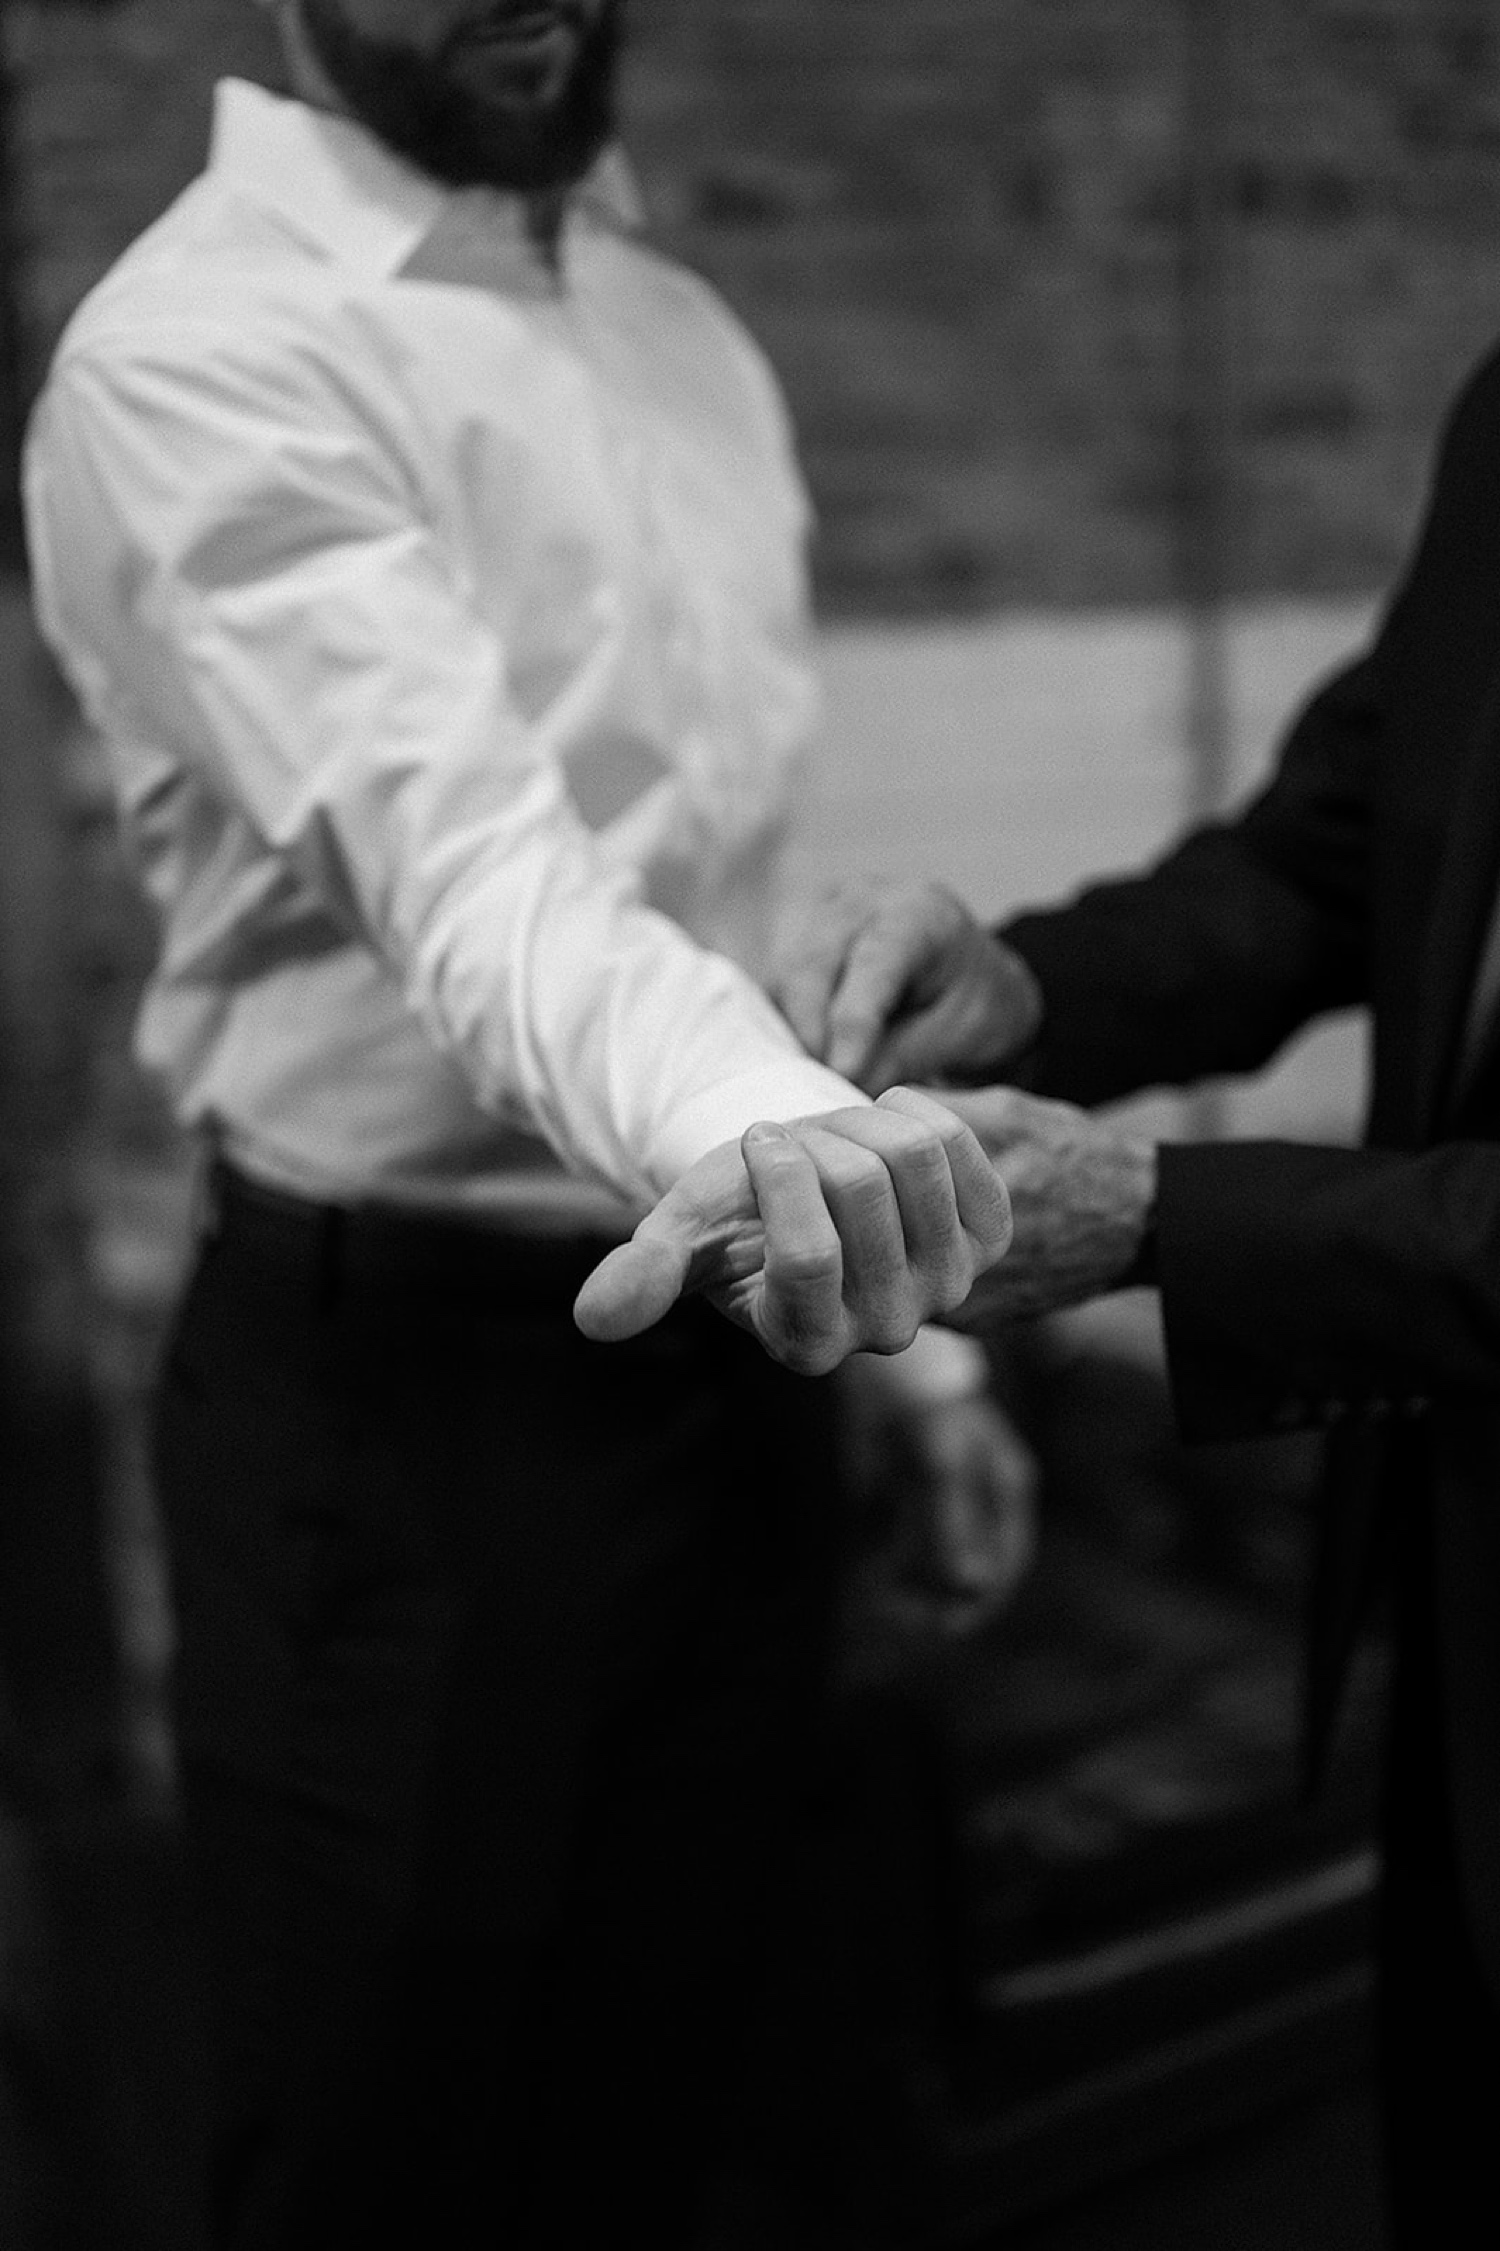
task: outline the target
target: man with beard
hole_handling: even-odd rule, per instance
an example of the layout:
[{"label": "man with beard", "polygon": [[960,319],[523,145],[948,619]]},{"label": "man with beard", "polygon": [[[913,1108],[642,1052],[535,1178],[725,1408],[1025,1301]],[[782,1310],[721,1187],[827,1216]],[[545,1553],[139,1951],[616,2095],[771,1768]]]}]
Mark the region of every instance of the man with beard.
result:
[{"label": "man with beard", "polygon": [[[201,1245],[163,1371],[156,1446],[178,1625],[174,1702],[219,2064],[211,2190],[220,2240],[236,2246],[686,2243],[731,2071],[752,1936],[819,1667],[833,1487],[825,1396],[764,1356],[818,1372],[860,1344],[895,1353],[1004,1246],[1007,1203],[971,1134],[919,1094],[874,1105],[803,1053],[753,982],[791,773],[810,718],[800,546],[804,509],[777,394],[753,348],[706,289],[634,243],[606,163],[621,8],[612,0],[280,0],[293,99],[222,85],[208,169],[90,296],[62,341],[27,444],[28,515],[42,624],[110,748],[129,842],[164,926],[139,1046],[208,1150]],[[617,1354],[584,1342],[568,1315],[584,1275],[666,1189],[632,1256],[714,1295]]]}]

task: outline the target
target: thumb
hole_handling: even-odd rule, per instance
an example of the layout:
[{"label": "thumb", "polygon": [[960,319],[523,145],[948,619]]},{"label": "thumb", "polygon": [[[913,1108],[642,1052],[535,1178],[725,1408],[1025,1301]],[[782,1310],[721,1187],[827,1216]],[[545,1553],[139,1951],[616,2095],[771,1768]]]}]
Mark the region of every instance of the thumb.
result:
[{"label": "thumb", "polygon": [[583,1335],[597,1342],[618,1342],[642,1333],[664,1317],[681,1295],[687,1283],[691,1262],[691,1245],[685,1234],[639,1234],[610,1252],[586,1279],[574,1304],[574,1322]]},{"label": "thumb", "polygon": [[829,1035],[825,1058],[830,1068],[858,1084],[920,964],[905,924],[877,922],[856,937],[828,1008]]},{"label": "thumb", "polygon": [[[863,1066],[859,1081],[868,1092],[879,1093],[899,1084],[925,1086],[942,1080],[947,1069],[962,1052],[961,1043],[955,1039],[941,1003],[887,1028]],[[940,1098],[951,1107],[956,1106],[945,1091]]]},{"label": "thumb", "polygon": [[686,1291],[711,1283],[735,1281],[754,1261],[758,1210],[739,1142],[726,1142],[698,1161],[642,1220],[630,1241],[611,1250],[585,1281],[574,1303],[574,1323],[593,1341],[618,1342],[639,1334],[660,1320]]}]

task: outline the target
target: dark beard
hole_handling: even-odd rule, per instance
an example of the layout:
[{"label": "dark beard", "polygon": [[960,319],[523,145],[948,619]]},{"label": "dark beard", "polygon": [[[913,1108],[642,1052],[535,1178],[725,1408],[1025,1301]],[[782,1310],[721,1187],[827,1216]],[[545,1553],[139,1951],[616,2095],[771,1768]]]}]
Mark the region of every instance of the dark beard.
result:
[{"label": "dark beard", "polygon": [[420,55],[404,44],[372,38],[350,25],[337,0],[302,0],[302,18],[312,51],[349,110],[391,149],[433,177],[455,187],[482,185],[525,194],[543,194],[583,178],[614,133],[614,100],[624,0],[610,0],[582,40],[566,84],[552,100],[528,104],[520,94],[504,102],[486,96],[466,81],[461,67],[465,32],[460,26],[434,56]]}]

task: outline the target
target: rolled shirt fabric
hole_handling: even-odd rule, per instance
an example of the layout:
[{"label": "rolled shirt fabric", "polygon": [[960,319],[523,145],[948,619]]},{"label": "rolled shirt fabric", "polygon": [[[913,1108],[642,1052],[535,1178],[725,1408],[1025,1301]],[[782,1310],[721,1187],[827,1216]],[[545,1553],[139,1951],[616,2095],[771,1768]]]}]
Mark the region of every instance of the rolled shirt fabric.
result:
[{"label": "rolled shirt fabric", "polygon": [[[612,219],[606,183],[575,199],[555,271],[536,251],[515,200],[472,189],[457,198],[395,158],[358,125],[232,80],[219,87],[208,169],[90,295],[66,331],[27,436],[24,494],[42,628],[108,748],[129,849],[162,917],[162,953],[143,1002],[137,1043],[187,1125],[211,1134],[253,1172],[304,1192],[499,1208],[621,1225],[707,1150],[761,1116],[784,1119],[865,1099],[805,1054],[762,992],[783,836],[816,712],[803,553],[808,510],[779,394],[759,352],[711,291]],[[447,263],[444,235],[490,244],[483,283]]]}]

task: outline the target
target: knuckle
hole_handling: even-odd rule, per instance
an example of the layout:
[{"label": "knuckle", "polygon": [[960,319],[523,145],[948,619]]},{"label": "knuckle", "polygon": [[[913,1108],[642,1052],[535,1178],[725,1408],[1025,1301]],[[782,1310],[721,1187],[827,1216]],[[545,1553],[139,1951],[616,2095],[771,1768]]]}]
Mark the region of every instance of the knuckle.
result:
[{"label": "knuckle", "polygon": [[909,1131],[902,1139],[901,1160],[906,1170],[926,1181],[946,1181],[950,1173],[948,1150],[937,1133],[915,1120],[908,1120]]},{"label": "knuckle", "polygon": [[838,1186],[842,1194],[861,1214],[872,1213],[887,1203],[892,1193],[892,1185],[886,1165],[876,1153],[853,1143],[845,1144],[831,1164],[831,1170],[836,1170]]},{"label": "knuckle", "polygon": [[815,1378],[830,1374],[842,1361],[844,1353],[840,1345],[829,1339],[817,1343],[789,1344],[783,1355],[783,1364],[792,1372],[804,1377]]},{"label": "knuckle", "polygon": [[945,1154],[951,1160],[958,1151],[983,1161],[982,1147],[972,1127],[955,1112],[944,1108],[933,1121],[932,1130],[939,1140]]},{"label": "knuckle", "polygon": [[[791,1226],[791,1217],[806,1200],[813,1174],[808,1151],[788,1129],[783,1136],[754,1142],[745,1152],[758,1199],[769,1220],[769,1231],[773,1239]],[[807,1240],[807,1222],[798,1231]]]},{"label": "knuckle", "polygon": [[888,1357],[905,1351],[914,1341],[921,1324],[914,1309],[908,1307],[880,1307],[869,1313],[861,1327],[866,1348]]},{"label": "knuckle", "polygon": [[878,1098],[878,1106],[884,1107],[892,1117],[899,1117],[914,1136],[921,1136],[944,1162],[950,1162],[954,1151],[967,1148],[970,1141],[978,1148],[977,1140],[968,1124],[945,1104],[918,1088],[904,1083],[891,1086]]},{"label": "knuckle", "polygon": [[804,1244],[768,1255],[766,1263],[767,1276],[776,1286],[796,1291],[822,1284],[838,1276],[841,1270],[841,1251],[835,1239],[832,1243]]},{"label": "knuckle", "polygon": [[969,1231],[981,1257],[987,1262],[993,1261],[1009,1249],[1015,1233],[1014,1207],[1009,1193],[1000,1182],[1001,1191]]},{"label": "knuckle", "polygon": [[966,1230],[966,1243],[972,1275],[976,1277],[1001,1261],[1010,1250],[1014,1232],[1013,1228],[1008,1222],[1003,1229],[990,1231]]},{"label": "knuckle", "polygon": [[976,1263],[965,1246],[959,1245],[928,1269],[926,1276],[934,1310],[944,1312],[955,1310],[970,1294],[976,1275]]},{"label": "knuckle", "polygon": [[841,1309],[830,1316],[816,1316],[811,1309],[792,1302],[779,1307],[771,1342],[774,1358],[795,1373],[812,1377],[829,1373],[845,1356],[847,1324]]},{"label": "knuckle", "polygon": [[883,1153],[888,1152],[905,1158],[914,1156],[929,1143],[940,1156],[940,1146],[922,1118],[913,1114],[899,1103],[888,1102],[884,1093],[877,1101],[867,1122]]}]

